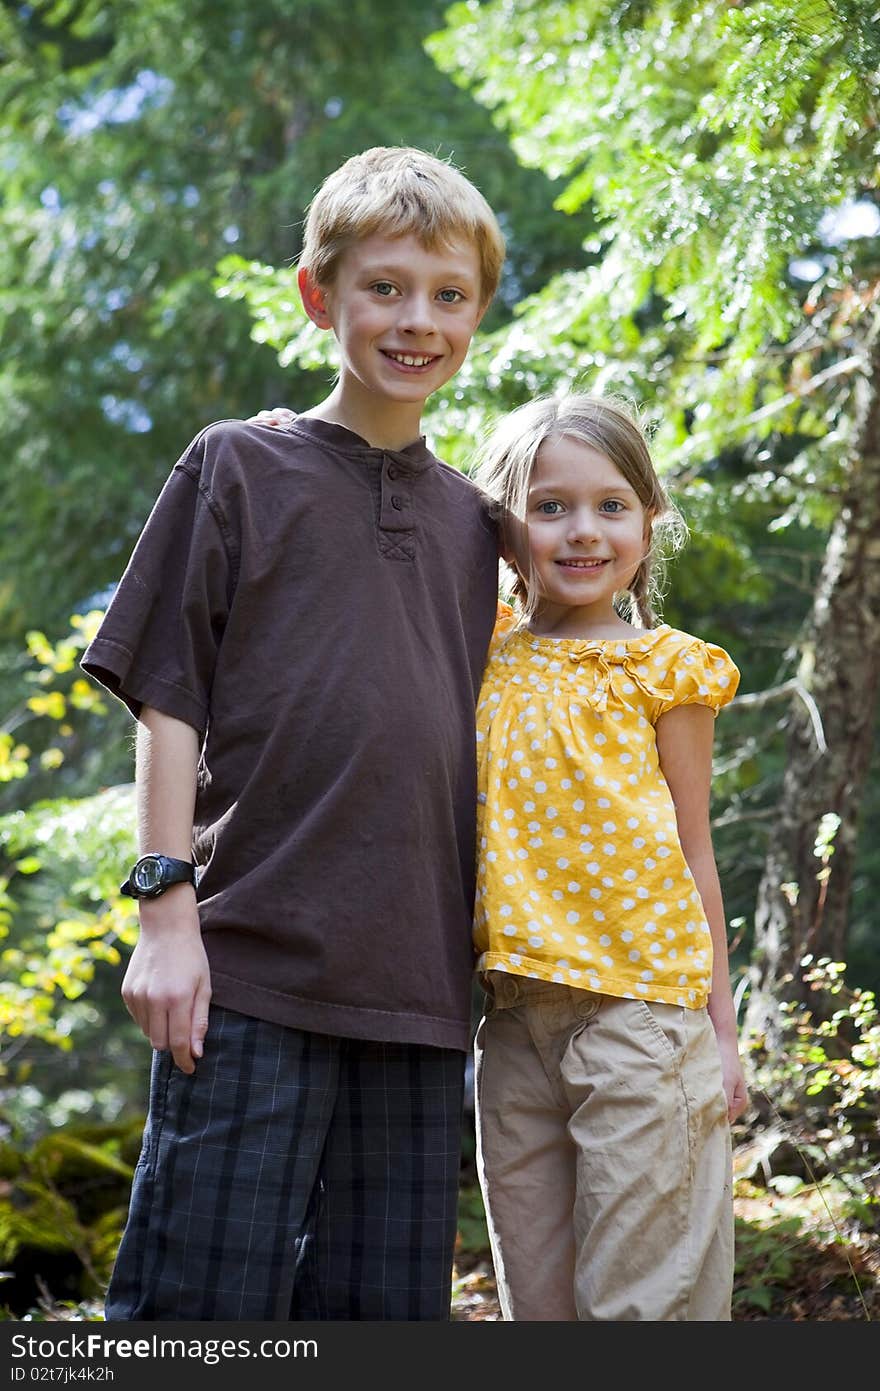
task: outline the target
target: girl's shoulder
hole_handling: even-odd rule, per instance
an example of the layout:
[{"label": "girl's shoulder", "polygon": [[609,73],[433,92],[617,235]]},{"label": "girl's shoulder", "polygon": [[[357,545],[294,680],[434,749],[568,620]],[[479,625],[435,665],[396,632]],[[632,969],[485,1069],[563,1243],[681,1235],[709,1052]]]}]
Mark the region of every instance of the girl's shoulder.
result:
[{"label": "girl's shoulder", "polygon": [[740,680],[739,669],[726,650],[717,644],[666,624],[645,632],[645,642],[638,654],[654,681],[674,692],[673,704],[688,703],[705,703],[717,709],[733,698]]},{"label": "girl's shoulder", "polygon": [[503,600],[499,599],[497,604],[496,619],[489,647],[489,656],[493,655],[507,639],[513,634],[519,623],[519,618],[514,608]]}]

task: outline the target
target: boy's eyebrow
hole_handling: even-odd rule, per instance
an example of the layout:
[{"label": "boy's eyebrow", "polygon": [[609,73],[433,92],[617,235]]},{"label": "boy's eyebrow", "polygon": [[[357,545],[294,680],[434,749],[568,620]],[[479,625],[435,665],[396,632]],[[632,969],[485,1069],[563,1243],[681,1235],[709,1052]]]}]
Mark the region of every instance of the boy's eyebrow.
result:
[{"label": "boy's eyebrow", "polygon": [[[384,275],[394,275],[403,277],[412,272],[410,266],[404,261],[398,261],[385,257],[374,262],[364,262],[360,269],[363,275],[369,278],[379,278]],[[439,265],[436,271],[431,273],[431,279],[444,280],[453,279],[471,281],[475,283],[479,282],[479,275],[476,270],[461,263],[449,263]]]}]

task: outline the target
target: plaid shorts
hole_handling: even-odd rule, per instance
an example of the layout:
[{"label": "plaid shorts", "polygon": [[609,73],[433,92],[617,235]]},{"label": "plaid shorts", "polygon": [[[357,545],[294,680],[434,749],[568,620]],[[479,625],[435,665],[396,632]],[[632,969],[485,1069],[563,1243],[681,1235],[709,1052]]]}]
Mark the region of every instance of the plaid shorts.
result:
[{"label": "plaid shorts", "polygon": [[148,1118],[133,1182],[129,1214],[106,1297],[106,1320],[448,1320],[457,1211],[465,1055],[458,1050],[342,1038],[294,1030],[212,1006],[204,1055],[190,1076],[175,1067],[168,1051],[154,1053]]}]

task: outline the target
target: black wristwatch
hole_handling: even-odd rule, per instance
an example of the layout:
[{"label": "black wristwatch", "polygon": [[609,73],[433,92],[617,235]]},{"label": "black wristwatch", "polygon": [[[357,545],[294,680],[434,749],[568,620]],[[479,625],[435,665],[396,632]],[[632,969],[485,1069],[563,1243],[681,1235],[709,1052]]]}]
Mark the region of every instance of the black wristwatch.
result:
[{"label": "black wristwatch", "polygon": [[128,878],[120,887],[120,893],[136,899],[158,897],[170,887],[179,883],[197,884],[196,867],[190,862],[155,853],[148,853],[138,859],[132,868]]}]

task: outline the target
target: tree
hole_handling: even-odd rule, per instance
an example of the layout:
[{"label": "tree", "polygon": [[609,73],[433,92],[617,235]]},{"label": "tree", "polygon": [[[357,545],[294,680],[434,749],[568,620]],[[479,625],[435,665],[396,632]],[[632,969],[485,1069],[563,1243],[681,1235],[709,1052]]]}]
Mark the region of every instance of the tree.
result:
[{"label": "tree", "polygon": [[845,952],[859,813],[874,726],[880,656],[876,614],[880,596],[878,387],[876,259],[836,229],[829,211],[855,206],[873,214],[876,234],[880,37],[874,4],[856,0],[783,0],[701,4],[494,0],[485,5],[456,4],[429,48],[441,65],[486,104],[523,161],[567,182],[556,204],[575,217],[590,205],[599,223],[593,268],[558,278],[523,308],[507,339],[507,367],[534,379],[539,345],[555,353],[557,377],[613,384],[636,394],[659,418],[655,447],[679,487],[711,476],[731,503],[744,488],[773,493],[777,530],[804,518],[828,534],[825,560],[813,605],[781,686],[763,696],[789,694],[788,755],[778,808],[769,830],[755,916],[749,1023],[760,1036],[772,1031],[776,999],[802,992],[801,956]]}]

